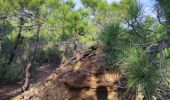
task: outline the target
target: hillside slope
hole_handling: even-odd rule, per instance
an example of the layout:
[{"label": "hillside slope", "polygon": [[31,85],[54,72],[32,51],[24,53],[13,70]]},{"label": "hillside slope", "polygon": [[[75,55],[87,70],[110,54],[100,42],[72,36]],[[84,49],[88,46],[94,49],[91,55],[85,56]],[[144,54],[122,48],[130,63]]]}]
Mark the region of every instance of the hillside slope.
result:
[{"label": "hillside slope", "polygon": [[58,68],[44,81],[40,84],[31,88],[20,95],[13,98],[11,99],[14,100],[114,100],[119,100],[124,90],[124,86],[123,82],[124,80],[118,70],[114,70],[111,72],[106,72],[104,69],[105,65],[103,61],[104,61],[104,54],[100,53],[97,53],[97,52],[93,50],[89,50],[89,51],[82,52],[81,55],[70,58],[71,59],[64,64],[63,64]]}]

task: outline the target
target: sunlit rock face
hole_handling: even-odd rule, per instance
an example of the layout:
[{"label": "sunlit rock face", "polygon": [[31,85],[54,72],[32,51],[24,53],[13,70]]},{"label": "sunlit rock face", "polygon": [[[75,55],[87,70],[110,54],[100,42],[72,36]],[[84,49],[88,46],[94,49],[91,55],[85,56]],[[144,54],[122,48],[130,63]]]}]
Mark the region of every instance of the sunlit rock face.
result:
[{"label": "sunlit rock face", "polygon": [[120,100],[120,98],[124,91],[122,82],[124,80],[118,70],[114,70],[111,72],[107,72],[104,70],[105,64],[102,63],[104,59],[103,54],[94,52],[94,51],[83,52],[82,55],[83,55],[81,59],[77,60],[74,57],[65,64],[62,65],[54,71],[55,72],[51,75],[44,81],[38,85],[31,88],[29,90],[18,96],[13,98],[13,100],[24,100]]}]

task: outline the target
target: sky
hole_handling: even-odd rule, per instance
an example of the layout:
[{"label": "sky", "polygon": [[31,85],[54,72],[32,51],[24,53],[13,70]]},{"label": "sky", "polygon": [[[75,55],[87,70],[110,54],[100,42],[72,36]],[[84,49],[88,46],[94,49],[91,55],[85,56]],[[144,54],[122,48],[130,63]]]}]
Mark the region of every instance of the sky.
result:
[{"label": "sky", "polygon": [[[82,0],[73,0],[75,3],[76,4],[75,9],[78,9],[84,6],[82,4],[81,1]],[[110,4],[113,2],[117,2],[117,3],[121,1],[119,0],[108,0],[106,1]]]},{"label": "sky", "polygon": [[[156,17],[156,14],[155,14],[153,6],[155,5],[155,0],[138,0],[139,2],[143,7],[144,9],[145,7],[144,12],[144,13],[146,16],[149,15],[153,17]],[[75,3],[76,4],[75,9],[79,9],[79,8],[83,7],[83,3],[82,5],[81,0],[73,0]],[[110,4],[113,2],[119,3],[121,0],[108,0],[106,1]]]},{"label": "sky", "polygon": [[144,9],[145,7],[145,14],[148,15],[153,16],[151,17],[156,17],[156,13],[154,9],[154,6],[156,2],[155,0],[140,0],[140,1],[143,6]]}]

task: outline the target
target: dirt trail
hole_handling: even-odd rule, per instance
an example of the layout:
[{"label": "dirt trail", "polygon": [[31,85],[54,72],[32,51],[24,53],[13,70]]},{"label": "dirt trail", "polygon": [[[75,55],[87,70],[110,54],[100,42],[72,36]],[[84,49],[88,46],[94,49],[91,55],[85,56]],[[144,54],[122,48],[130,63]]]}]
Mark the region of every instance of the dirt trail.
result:
[{"label": "dirt trail", "polygon": [[22,85],[18,84],[9,84],[7,85],[1,85],[0,88],[0,100],[9,100],[9,99],[12,95],[13,93],[11,92],[17,89]]},{"label": "dirt trail", "polygon": [[[36,72],[37,74],[36,75],[31,81],[30,87],[35,86],[33,85],[38,85],[40,83],[45,79],[51,74],[52,74],[52,73],[54,69],[54,67],[49,64],[45,64],[39,67],[37,67]],[[21,82],[20,82],[16,84],[1,85],[0,86],[0,100],[8,100],[13,96],[16,94],[15,91],[17,89],[21,87]]]}]

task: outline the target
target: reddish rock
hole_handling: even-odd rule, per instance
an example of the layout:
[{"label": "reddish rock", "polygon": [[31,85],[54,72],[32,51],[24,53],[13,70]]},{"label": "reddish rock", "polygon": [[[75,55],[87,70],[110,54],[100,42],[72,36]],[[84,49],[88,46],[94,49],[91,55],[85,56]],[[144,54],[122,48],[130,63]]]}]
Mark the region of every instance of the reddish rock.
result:
[{"label": "reddish rock", "polygon": [[124,92],[119,88],[123,87],[121,83],[122,79],[120,74],[117,69],[113,72],[106,72],[104,69],[105,66],[102,62],[103,58],[104,58],[102,54],[101,53],[97,54],[93,51],[89,51],[87,52],[83,52],[81,56],[78,60],[73,57],[69,61],[62,65],[54,71],[54,73],[50,75],[47,79],[38,85],[31,88],[27,91],[18,96],[13,98],[12,100],[119,100],[122,94],[123,96]]}]

